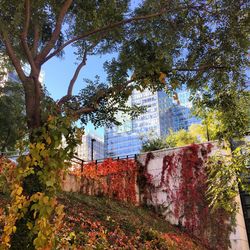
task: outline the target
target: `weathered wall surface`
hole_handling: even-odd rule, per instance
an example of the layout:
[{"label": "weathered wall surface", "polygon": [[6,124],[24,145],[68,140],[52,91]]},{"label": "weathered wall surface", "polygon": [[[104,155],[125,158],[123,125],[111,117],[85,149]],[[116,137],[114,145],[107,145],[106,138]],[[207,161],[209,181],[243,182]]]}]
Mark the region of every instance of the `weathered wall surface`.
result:
[{"label": "weathered wall surface", "polygon": [[81,181],[79,177],[73,174],[69,173],[67,174],[65,174],[62,180],[62,187],[63,191],[70,192],[80,192],[81,185]]},{"label": "weathered wall surface", "polygon": [[109,197],[115,199],[131,203],[138,206],[138,193],[136,180],[137,172],[137,163],[132,159],[126,158],[128,159],[111,160],[113,159],[106,159],[102,162],[98,163],[92,162],[87,163],[81,168],[80,166],[72,169],[68,174],[64,176],[63,181],[63,190],[66,191],[81,192],[85,194],[92,195],[101,195]]},{"label": "weathered wall surface", "polygon": [[[153,155],[147,164],[147,170],[150,175],[152,175],[152,182],[156,188],[151,190],[150,198],[146,202],[156,207],[163,215],[166,219],[173,224],[177,225],[185,222],[185,217],[179,218],[175,215],[174,208],[171,198],[168,193],[164,190],[164,186],[160,186],[162,176],[163,160],[166,155],[170,155],[174,153],[178,153],[182,148],[176,148],[172,149],[168,149],[155,151],[154,150]],[[239,195],[236,200],[239,206],[239,210],[236,217],[236,225],[235,232],[230,233],[230,241],[232,250],[249,250],[249,246],[248,241],[245,224],[242,208]],[[172,190],[177,192],[179,188],[180,182],[180,171],[177,171],[175,175],[169,180],[169,184],[172,188]],[[145,165],[147,160],[147,153],[138,156],[138,161],[143,165]],[[215,145],[209,154],[213,154],[218,149]],[[180,161],[175,164],[180,166],[181,168]],[[202,157],[201,156],[200,151],[198,156]]]},{"label": "weathered wall surface", "polygon": [[236,200],[239,205],[239,210],[236,217],[236,225],[235,232],[230,235],[231,249],[234,250],[249,250],[249,246],[246,229],[243,212],[242,209],[240,198],[240,196],[237,196]]}]

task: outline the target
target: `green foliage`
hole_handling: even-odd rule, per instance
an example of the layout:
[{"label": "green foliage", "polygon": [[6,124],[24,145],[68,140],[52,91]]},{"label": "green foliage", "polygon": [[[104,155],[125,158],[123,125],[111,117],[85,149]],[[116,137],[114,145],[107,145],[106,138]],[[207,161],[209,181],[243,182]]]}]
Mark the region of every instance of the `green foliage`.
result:
[{"label": "green foliage", "polygon": [[24,93],[22,87],[17,83],[6,82],[4,86],[0,88],[0,147],[0,151],[2,152],[14,150],[16,142],[22,138],[27,134],[27,130],[25,114],[25,110]]},{"label": "green foliage", "polygon": [[[249,64],[247,57],[249,46],[249,6],[247,0],[240,3],[224,1],[215,2],[185,1],[173,1],[169,2],[152,0],[144,1],[133,10],[129,8],[130,4],[129,0],[111,1],[87,1],[83,3],[79,1],[26,1],[29,6],[17,0],[11,1],[1,1],[0,32],[0,51],[6,56],[6,43],[11,45],[14,53],[20,61],[29,63],[33,69],[29,77],[37,77],[36,70],[40,72],[41,66],[54,56],[62,56],[65,48],[71,45],[75,47],[76,60],[86,65],[86,58],[93,55],[101,55],[115,53],[115,57],[104,64],[104,68],[107,73],[107,82],[104,87],[95,83],[95,90],[92,94],[88,85],[85,92],[68,99],[68,105],[72,112],[79,111],[82,106],[91,108],[91,111],[77,112],[84,124],[88,120],[92,121],[96,126],[103,125],[103,121],[113,122],[114,118],[107,114],[112,114],[112,109],[117,110],[119,105],[124,111],[124,105],[133,89],[142,90],[146,88],[157,90],[167,87],[168,91],[172,91],[186,82],[188,88],[194,91],[200,91],[209,85],[218,89],[222,86],[230,89],[236,83],[241,87],[246,80],[245,69]],[[66,3],[69,3],[63,16],[62,25],[57,21]],[[26,38],[21,39],[21,35],[27,28]],[[55,26],[60,31],[55,34]],[[226,102],[227,96],[221,96]],[[85,102],[86,92],[89,92]],[[162,75],[166,77],[162,82]],[[109,105],[114,102],[118,105]],[[51,48],[46,47],[51,43]],[[219,97],[218,90],[215,94]],[[27,41],[27,47],[23,44]],[[132,75],[131,79],[127,78]],[[101,91],[97,90],[101,87]]]},{"label": "green foliage", "polygon": [[204,90],[195,97],[194,96],[195,113],[203,119],[203,123],[208,127],[209,133],[212,139],[221,139],[230,140],[230,138],[234,138],[239,139],[246,135],[250,128],[250,113],[249,109],[250,103],[250,93],[244,89],[244,86],[240,86],[240,84],[233,84],[233,86],[213,83],[209,90]]},{"label": "green foliage", "polygon": [[[239,187],[244,190],[249,191],[249,187],[246,184],[246,179],[249,174],[247,167],[247,160],[249,160],[250,154],[250,149],[249,144],[247,144],[234,150],[231,155],[230,150],[221,151],[217,151],[220,153],[209,157],[209,159],[207,163],[208,183],[207,197],[213,210],[219,209],[221,208],[228,212],[231,216],[233,222],[235,218],[237,210],[237,204],[235,199],[239,194]],[[224,155],[221,154],[224,153]]]},{"label": "green foliage", "polygon": [[165,139],[161,138],[154,138],[150,134],[146,140],[143,140],[142,148],[142,152],[157,150],[165,148],[175,147],[179,147],[195,143],[200,143],[208,141],[208,136],[210,140],[214,140],[218,139],[218,132],[221,127],[221,123],[215,115],[215,111],[207,116],[206,123],[203,119],[202,124],[193,124],[186,130],[182,129],[178,131],[169,130],[169,133]]},{"label": "green foliage", "polygon": [[147,152],[161,149],[167,148],[170,146],[163,140],[165,139],[159,138],[152,138],[154,139],[149,139],[145,141],[144,142],[143,140],[142,147],[141,151],[143,152]]},{"label": "green foliage", "polygon": [[[54,243],[54,236],[63,216],[62,206],[58,205],[55,198],[55,194],[60,186],[60,182],[58,182],[58,178],[67,165],[67,161],[71,159],[73,155],[75,146],[79,143],[80,135],[80,131],[72,126],[73,118],[68,116],[58,116],[48,115],[45,124],[42,128],[33,131],[33,136],[37,136],[28,145],[29,153],[22,154],[18,159],[18,165],[15,172],[15,178],[13,178],[11,185],[12,190],[11,195],[12,201],[6,221],[2,238],[2,247],[8,247],[12,245],[18,249],[40,248],[51,247]],[[46,108],[51,110],[53,114],[53,105]],[[20,236],[23,239],[20,242]]]},{"label": "green foliage", "polygon": [[[64,109],[72,113],[75,113],[71,110],[77,110],[81,108],[87,106],[91,108],[96,109],[96,111],[89,114],[80,116],[81,123],[84,127],[90,120],[94,125],[96,127],[105,126],[109,126],[114,124],[121,125],[121,122],[117,121],[117,116],[118,112],[126,113],[129,117],[133,118],[138,116],[141,112],[145,109],[136,105],[130,106],[128,105],[127,100],[128,94],[131,94],[132,88],[127,94],[128,89],[124,90],[120,90],[119,94],[115,93],[118,90],[110,88],[107,84],[100,82],[99,77],[96,77],[95,81],[93,81],[86,79],[85,80],[87,86],[79,92],[79,94],[71,98],[71,100],[65,104]],[[101,96],[105,95],[110,92],[110,96],[102,97],[101,102],[96,100],[101,97],[96,96],[96,92]]]},{"label": "green foliage", "polygon": [[169,132],[169,134],[166,138],[166,143],[171,147],[178,147],[183,146],[194,143],[199,142],[198,138],[194,135],[183,129],[180,130],[175,132],[174,133],[171,129]]},{"label": "green foliage", "polygon": [[204,142],[208,140],[207,135],[207,129],[206,125],[198,124],[191,124],[188,129],[188,131],[190,134],[192,136],[197,139],[197,142]]}]

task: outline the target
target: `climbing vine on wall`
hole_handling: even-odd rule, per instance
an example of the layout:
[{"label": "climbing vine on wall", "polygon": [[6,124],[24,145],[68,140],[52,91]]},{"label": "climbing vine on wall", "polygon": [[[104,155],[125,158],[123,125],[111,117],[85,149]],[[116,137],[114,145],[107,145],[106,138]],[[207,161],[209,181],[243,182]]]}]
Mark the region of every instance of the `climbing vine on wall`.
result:
[{"label": "climbing vine on wall", "polygon": [[155,182],[153,177],[147,172],[145,172],[149,163],[149,160],[155,157],[150,152],[146,157],[144,172],[146,175],[144,179],[147,181],[146,187],[146,192],[147,204],[153,204],[158,201],[151,200],[158,191],[165,192],[168,203],[165,207],[165,215],[171,210],[172,215],[180,226],[184,228],[189,232],[201,239],[204,244],[213,249],[227,249],[230,244],[229,236],[233,229],[233,223],[228,223],[234,217],[229,212],[222,208],[212,209],[209,206],[209,202],[206,195],[208,188],[208,175],[205,163],[207,162],[212,149],[212,144],[193,144],[167,153],[163,158],[159,180],[159,182]]},{"label": "climbing vine on wall", "polygon": [[81,177],[81,181],[83,186],[83,192],[90,194],[105,195],[114,198],[118,200],[127,201],[136,204],[136,175],[137,171],[136,162],[132,159],[118,160],[106,159],[101,163],[92,162],[84,165],[82,172],[80,168],[75,169],[72,173],[77,176]]}]

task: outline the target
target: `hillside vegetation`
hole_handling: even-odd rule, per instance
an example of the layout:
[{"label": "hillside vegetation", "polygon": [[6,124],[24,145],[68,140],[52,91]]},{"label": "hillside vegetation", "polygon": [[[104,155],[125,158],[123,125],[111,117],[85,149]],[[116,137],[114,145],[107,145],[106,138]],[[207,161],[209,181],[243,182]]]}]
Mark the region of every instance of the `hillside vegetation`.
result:
[{"label": "hillside vegetation", "polygon": [[[73,193],[61,193],[58,198],[60,202],[65,206],[65,216],[60,229],[57,235],[57,245],[56,249],[108,249],[153,249],[190,250],[195,249],[200,250],[205,249],[198,241],[193,239],[185,233],[180,231],[177,227],[172,226],[161,217],[157,216],[154,212],[149,209],[140,207],[136,207],[120,202],[113,201],[103,197],[96,197]],[[8,199],[6,196],[0,195],[1,215],[6,210]],[[3,231],[3,222],[0,228]]]},{"label": "hillside vegetation", "polygon": [[65,206],[65,213],[66,213],[64,226],[61,230],[59,238],[61,239],[70,238],[71,242],[79,249],[181,249],[205,249],[200,244],[196,242],[187,235],[168,223],[161,217],[157,216],[154,212],[142,207],[135,207],[125,203],[113,201],[103,197],[94,197],[72,193],[64,194],[60,196],[60,200]]}]

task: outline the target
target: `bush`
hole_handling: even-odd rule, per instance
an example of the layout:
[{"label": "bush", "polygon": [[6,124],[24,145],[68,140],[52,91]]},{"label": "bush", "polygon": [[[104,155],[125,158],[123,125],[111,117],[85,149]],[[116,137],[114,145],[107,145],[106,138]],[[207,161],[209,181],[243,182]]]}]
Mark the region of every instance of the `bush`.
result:
[{"label": "bush", "polygon": [[169,146],[165,141],[164,139],[160,138],[155,138],[153,139],[149,139],[144,142],[143,142],[141,151],[144,152],[152,151],[161,149],[165,148],[169,148]]}]

